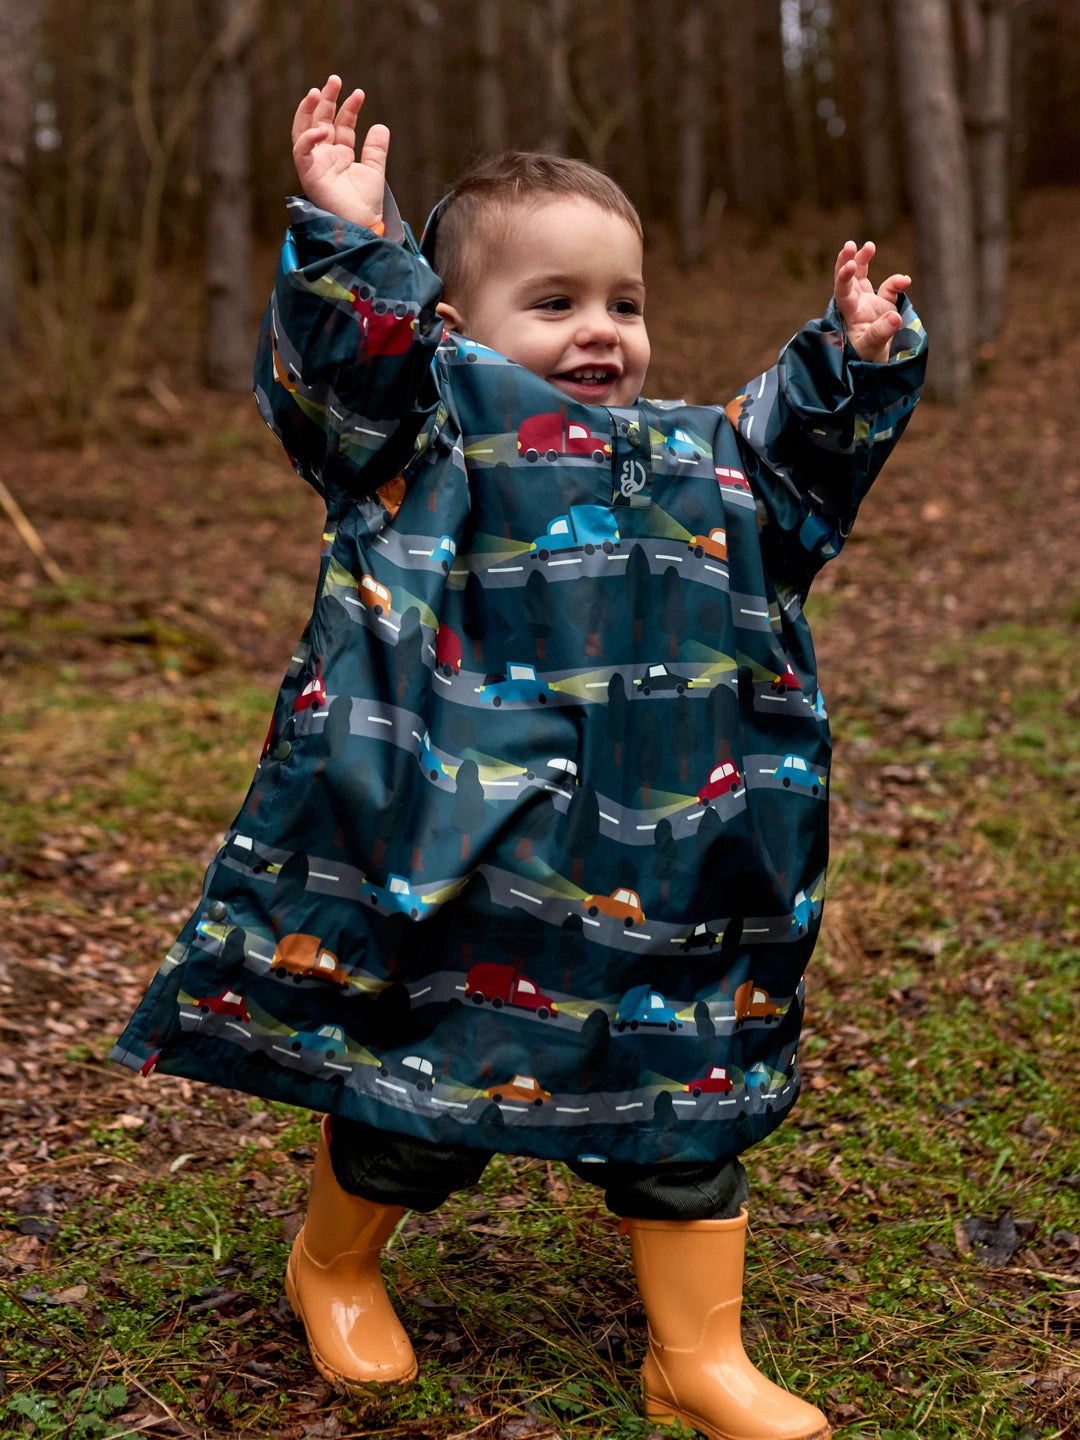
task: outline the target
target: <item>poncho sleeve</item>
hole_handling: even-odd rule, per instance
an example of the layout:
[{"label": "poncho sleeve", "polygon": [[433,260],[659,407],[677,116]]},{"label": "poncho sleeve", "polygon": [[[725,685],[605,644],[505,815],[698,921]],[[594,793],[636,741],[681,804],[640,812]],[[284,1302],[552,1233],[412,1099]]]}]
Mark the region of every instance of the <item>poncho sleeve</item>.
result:
[{"label": "poncho sleeve", "polygon": [[890,358],[884,365],[863,361],[849,344],[834,300],[823,317],[803,327],[783,349],[775,366],[753,381],[726,408],[735,425],[762,520],[762,546],[776,579],[805,595],[816,572],[843,547],[863,498],[908,422],[919,397],[925,375],[927,344],[921,320],[904,296],[900,306],[904,325],[893,338]]},{"label": "poncho sleeve", "polygon": [[404,246],[315,207],[301,197],[289,200],[290,225],[282,248],[273,294],[261,327],[255,370],[255,394],[261,415],[282,442],[297,471],[328,499],[336,490],[369,492],[396,474],[410,457],[417,433],[437,401],[431,372],[432,358],[442,336],[442,322],[435,309],[442,288],[429,266]]}]

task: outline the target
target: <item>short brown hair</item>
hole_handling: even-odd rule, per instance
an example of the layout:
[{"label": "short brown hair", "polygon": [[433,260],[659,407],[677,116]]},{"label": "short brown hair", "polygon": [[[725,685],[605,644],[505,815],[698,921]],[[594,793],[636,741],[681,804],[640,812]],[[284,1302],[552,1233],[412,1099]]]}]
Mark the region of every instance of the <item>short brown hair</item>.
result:
[{"label": "short brown hair", "polygon": [[637,211],[621,187],[607,175],[587,163],[550,153],[512,150],[479,161],[467,169],[440,210],[434,245],[433,267],[443,282],[445,296],[455,304],[465,297],[494,260],[499,245],[505,240],[513,210],[538,205],[551,196],[581,197],[624,219],[641,239],[643,229]]}]

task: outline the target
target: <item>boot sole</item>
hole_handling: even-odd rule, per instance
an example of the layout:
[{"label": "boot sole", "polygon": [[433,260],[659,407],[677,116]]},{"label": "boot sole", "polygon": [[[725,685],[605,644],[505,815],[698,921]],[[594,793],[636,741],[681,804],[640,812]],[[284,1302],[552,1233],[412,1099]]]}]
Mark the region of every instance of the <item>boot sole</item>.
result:
[{"label": "boot sole", "polygon": [[[662,1425],[672,1425],[676,1420],[706,1436],[708,1440],[744,1440],[732,1432],[721,1430],[688,1411],[672,1407],[671,1405],[646,1395],[644,1405],[646,1417]],[[790,1440],[830,1440],[833,1434],[831,1427],[827,1426],[800,1437],[790,1437]]]},{"label": "boot sole", "polygon": [[415,1358],[410,1369],[398,1375],[392,1375],[380,1378],[347,1376],[333,1369],[321,1356],[316,1347],[294,1284],[291,1263],[287,1268],[285,1278],[285,1293],[293,1312],[303,1325],[312,1361],[320,1375],[333,1385],[344,1389],[350,1393],[362,1395],[374,1391],[384,1393],[394,1387],[405,1387],[418,1376],[418,1365]]}]

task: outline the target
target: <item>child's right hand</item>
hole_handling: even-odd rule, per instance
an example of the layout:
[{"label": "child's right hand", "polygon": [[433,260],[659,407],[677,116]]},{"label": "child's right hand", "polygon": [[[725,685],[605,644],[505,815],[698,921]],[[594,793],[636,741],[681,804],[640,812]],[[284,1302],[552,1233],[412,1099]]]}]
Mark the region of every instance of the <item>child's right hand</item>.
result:
[{"label": "child's right hand", "polygon": [[342,84],[339,76],[330,75],[321,90],[313,87],[298,106],[292,125],[292,156],[306,197],[321,208],[381,233],[386,164],[390,132],[384,124],[373,125],[367,132],[358,162],[356,158],[356,122],[364,100],[364,91],[356,89],[336,108]]}]

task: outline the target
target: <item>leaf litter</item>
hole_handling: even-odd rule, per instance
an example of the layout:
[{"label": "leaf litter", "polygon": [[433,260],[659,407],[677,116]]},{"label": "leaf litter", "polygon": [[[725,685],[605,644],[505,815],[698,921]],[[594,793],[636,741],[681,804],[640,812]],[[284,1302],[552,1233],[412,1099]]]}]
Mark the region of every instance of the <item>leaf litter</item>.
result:
[{"label": "leaf litter", "polygon": [[[165,360],[188,423],[162,415],[163,443],[149,450],[121,436],[78,452],[41,445],[27,417],[13,416],[0,470],[70,578],[67,591],[44,584],[13,534],[0,529],[0,603],[5,609],[0,790],[16,807],[0,845],[0,1288],[5,1340],[0,1405],[36,1433],[85,1418],[81,1435],[105,1434],[110,1423],[146,1434],[301,1436],[650,1435],[632,1416],[645,1330],[624,1248],[596,1192],[540,1162],[501,1161],[481,1192],[455,1198],[439,1217],[409,1216],[388,1256],[387,1276],[416,1336],[428,1387],[385,1405],[341,1396],[314,1375],[279,1281],[298,1224],[317,1134],[310,1119],[168,1076],[144,1084],[103,1059],[179,926],[248,775],[287,648],[304,621],[322,518],[249,405],[198,391],[182,351]],[[747,1342],[794,1386],[811,1380],[839,1432],[916,1423],[921,1435],[1079,1434],[1080,1164],[1074,1111],[1080,1080],[1075,1042],[1048,1069],[1043,1040],[1076,1028],[1076,999],[1037,1005],[1054,978],[1047,956],[1080,947],[1074,851],[1080,763],[1040,695],[1056,692],[1058,717],[1074,720],[1080,687],[1075,537],[1080,531],[1080,244],[1080,196],[1069,191],[1027,201],[1024,246],[1038,262],[1014,271],[1010,322],[974,398],[956,411],[925,406],[866,506],[844,558],[824,574],[810,602],[838,738],[833,893],[810,979],[802,1102],[777,1142],[754,1152]],[[770,358],[736,307],[754,261],[735,242],[698,286],[714,287],[708,332],[675,325],[685,282],[661,257],[653,281],[660,391],[710,400],[702,376],[731,387]],[[971,1014],[971,1052],[945,1056],[924,1038],[945,1010]],[[988,1428],[964,1397],[992,1374],[1014,1430]],[[906,1131],[932,1141],[946,1169],[924,1176],[895,1140]],[[773,302],[778,343],[791,316],[818,304],[810,289]],[[189,786],[194,741],[208,746],[205,794]],[[170,1214],[167,1197],[183,1185],[189,1211]],[[109,1233],[108,1213],[132,1216],[127,1234]],[[894,1118],[896,1136],[867,1124],[870,1112]],[[252,573],[252,537],[271,568]]]}]

